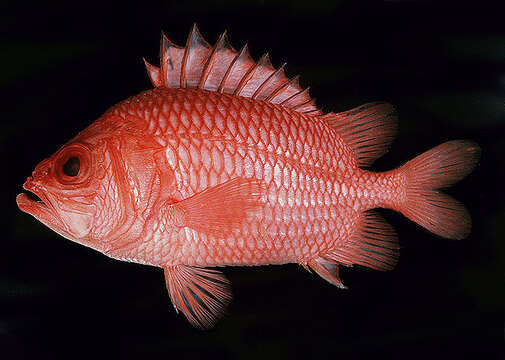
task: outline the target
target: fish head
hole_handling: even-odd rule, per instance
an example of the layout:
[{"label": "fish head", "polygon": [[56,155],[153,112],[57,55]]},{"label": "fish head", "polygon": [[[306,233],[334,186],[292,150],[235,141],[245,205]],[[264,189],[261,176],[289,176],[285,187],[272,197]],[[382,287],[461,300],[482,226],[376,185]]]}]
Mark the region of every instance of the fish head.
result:
[{"label": "fish head", "polygon": [[140,214],[144,212],[154,198],[153,194],[168,193],[174,178],[173,174],[162,170],[169,167],[161,161],[166,161],[161,146],[144,134],[143,122],[137,118],[129,117],[124,118],[109,113],[104,115],[63,146],[55,153],[38,164],[22,187],[32,194],[20,193],[16,198],[19,209],[31,215],[57,233],[70,240],[105,253],[118,246],[117,242],[125,241],[138,235],[141,228],[138,223],[142,221]]},{"label": "fish head", "polygon": [[103,174],[100,163],[101,159],[89,144],[79,141],[71,141],[62,147],[50,157],[41,161],[24,183],[23,188],[32,194],[21,193],[16,198],[19,209],[31,215],[53,230],[66,238],[89,246],[87,238],[93,223],[96,209],[97,184],[100,180],[99,174]]}]

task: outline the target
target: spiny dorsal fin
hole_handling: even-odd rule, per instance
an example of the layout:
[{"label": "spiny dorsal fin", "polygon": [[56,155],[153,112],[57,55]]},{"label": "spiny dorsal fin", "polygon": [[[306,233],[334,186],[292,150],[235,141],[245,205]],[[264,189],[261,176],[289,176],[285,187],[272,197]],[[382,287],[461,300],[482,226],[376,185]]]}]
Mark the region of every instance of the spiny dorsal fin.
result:
[{"label": "spiny dorsal fin", "polygon": [[207,59],[210,54],[211,46],[200,34],[196,26],[193,27],[188,37],[181,66],[180,85],[181,88],[193,88],[198,86],[204,67],[203,65],[207,62]]},{"label": "spiny dorsal fin", "polygon": [[299,84],[298,77],[291,79],[287,78],[284,72],[284,64],[276,70],[272,65],[267,53],[256,63],[251,57],[246,44],[237,52],[229,43],[225,31],[219,38],[214,47],[207,43],[198,30],[195,23],[190,33],[185,47],[178,46],[171,42],[166,36],[162,35],[160,50],[160,67],[153,66],[144,60],[149,76],[154,87],[187,88],[197,88],[267,101],[309,115],[321,115],[321,111],[315,106],[315,100],[310,97],[308,89],[302,89]]}]

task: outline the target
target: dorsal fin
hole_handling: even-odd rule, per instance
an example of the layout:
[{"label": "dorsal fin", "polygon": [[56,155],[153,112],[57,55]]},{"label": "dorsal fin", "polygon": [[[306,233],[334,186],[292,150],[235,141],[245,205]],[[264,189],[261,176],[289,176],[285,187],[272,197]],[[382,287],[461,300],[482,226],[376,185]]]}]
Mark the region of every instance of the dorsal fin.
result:
[{"label": "dorsal fin", "polygon": [[160,86],[173,87],[178,87],[180,84],[180,79],[182,64],[184,53],[184,48],[174,44],[162,33],[162,37],[160,45],[161,69],[161,82]]},{"label": "dorsal fin", "polygon": [[397,130],[397,114],[393,106],[387,103],[380,102],[366,103],[354,109],[339,113],[329,113],[321,117],[343,137],[347,144],[351,147],[355,154],[360,167],[365,167],[369,166],[377,159],[386,153],[390,144],[394,138]]},{"label": "dorsal fin", "polygon": [[188,37],[181,66],[180,87],[183,88],[190,88],[197,87],[200,81],[204,67],[203,65],[207,62],[207,59],[210,54],[211,47],[200,34],[196,26],[193,27]]},{"label": "dorsal fin", "polygon": [[197,88],[214,91],[267,101],[309,115],[322,115],[321,110],[316,107],[315,100],[310,97],[308,89],[302,89],[299,84],[298,76],[292,79],[287,78],[284,72],[285,64],[277,69],[272,66],[267,53],[256,63],[251,57],[246,44],[237,52],[229,43],[225,31],[219,38],[214,47],[207,43],[198,30],[195,23],[188,37],[185,48],[173,44],[163,33],[160,48],[160,67],[153,66],[144,60],[149,76],[154,87],[187,88]]}]

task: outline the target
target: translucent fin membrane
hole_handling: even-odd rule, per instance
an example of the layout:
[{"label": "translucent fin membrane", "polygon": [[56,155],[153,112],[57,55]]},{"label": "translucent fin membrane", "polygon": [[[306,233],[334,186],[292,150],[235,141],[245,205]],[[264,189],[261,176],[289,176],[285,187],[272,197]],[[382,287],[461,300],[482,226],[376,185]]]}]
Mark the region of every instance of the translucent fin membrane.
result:
[{"label": "translucent fin membrane", "polygon": [[397,129],[397,115],[395,110],[392,105],[385,103],[376,102],[365,104],[353,109],[339,113],[329,113],[323,117],[327,122],[331,126],[342,136],[349,146],[353,149],[358,161],[359,166],[364,167],[370,166],[372,163],[386,152],[396,133]]},{"label": "translucent fin membrane", "polygon": [[181,265],[176,266],[171,266],[164,269],[166,283],[169,294],[176,311],[181,311],[194,326],[204,329],[212,327],[219,318],[223,316],[224,312],[232,297],[229,283],[222,272],[217,270]]},{"label": "translucent fin membrane", "polygon": [[400,170],[407,177],[406,196],[404,203],[397,205],[396,209],[412,220],[439,236],[452,239],[463,239],[471,232],[471,219],[469,214],[462,204],[448,195],[441,193],[436,189],[444,188],[460,180],[472,171],[480,159],[480,148],[475,142],[464,140],[454,140],[442,144],[420,155],[402,166]]},{"label": "translucent fin membrane", "polygon": [[284,73],[284,64],[276,70],[272,65],[267,53],[256,63],[251,57],[246,44],[238,52],[229,44],[226,32],[221,35],[215,45],[211,46],[201,35],[195,24],[188,37],[185,48],[178,46],[171,42],[166,36],[162,35],[160,51],[161,63],[159,68],[144,60],[149,76],[154,87],[187,88],[197,88],[267,101],[309,115],[321,115],[321,111],[315,106],[315,100],[310,97],[307,89],[302,89],[299,84],[298,77],[289,80]]},{"label": "translucent fin membrane", "polygon": [[196,194],[191,197],[171,205],[171,216],[182,220],[183,225],[205,234],[213,234],[218,236],[224,233],[232,231],[248,219],[248,216],[255,211],[261,206],[261,198],[265,187],[262,181],[251,178],[236,178],[221,184],[208,188],[201,192]]},{"label": "translucent fin membrane", "polygon": [[328,282],[340,288],[347,288],[343,284],[339,277],[339,271],[337,262],[333,260],[329,260],[321,257],[316,258],[316,259],[309,261],[307,265],[315,272]]},{"label": "translucent fin membrane", "polygon": [[396,265],[399,254],[399,247],[395,231],[380,215],[373,211],[366,211],[356,231],[345,246],[323,255],[324,258],[333,260],[340,264],[351,266],[355,264],[378,270],[391,270]]}]

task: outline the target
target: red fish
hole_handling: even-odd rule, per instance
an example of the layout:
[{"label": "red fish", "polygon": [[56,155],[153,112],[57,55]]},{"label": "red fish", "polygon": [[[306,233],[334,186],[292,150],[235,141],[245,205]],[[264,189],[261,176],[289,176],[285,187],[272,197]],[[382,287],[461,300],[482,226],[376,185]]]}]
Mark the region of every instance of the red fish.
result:
[{"label": "red fish", "polygon": [[313,271],[337,287],[344,287],[339,277],[339,266],[360,265],[379,270],[391,270],[397,262],[399,248],[395,231],[372,209],[380,207],[394,209],[437,235],[452,239],[462,239],[470,233],[471,219],[463,205],[439,190],[456,182],[472,171],[479,158],[479,146],[470,141],[459,140],[443,143],[392,171],[374,172],[366,169],[379,157],[385,153],[395,134],[397,118],[394,108],[386,103],[369,103],[344,112],[323,114],[306,90],[300,88],[297,77],[288,80],[282,67],[274,69],[267,54],[255,63],[245,46],[237,52],[228,41],[224,32],[213,47],[206,42],[194,26],[183,48],[162,37],[160,67],[145,63],[154,88],[120,102],[37,166],[23,187],[41,199],[33,200],[24,192],[16,198],[19,207],[64,237],[117,259],[163,267],[168,290],[175,309],[182,312],[192,324],[204,328],[212,327],[231,298],[230,286],[224,275],[213,267],[297,263]]}]

